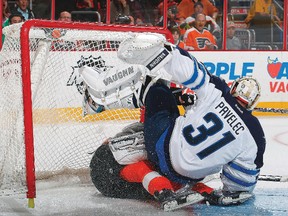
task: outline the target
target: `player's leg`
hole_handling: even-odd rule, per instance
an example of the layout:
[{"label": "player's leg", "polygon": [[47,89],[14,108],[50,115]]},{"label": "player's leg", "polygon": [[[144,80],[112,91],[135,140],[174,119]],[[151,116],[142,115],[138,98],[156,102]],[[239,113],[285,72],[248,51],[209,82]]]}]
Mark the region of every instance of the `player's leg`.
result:
[{"label": "player's leg", "polygon": [[164,189],[168,189],[172,191],[181,187],[181,185],[173,183],[165,177],[159,174],[151,164],[150,162],[146,161],[139,161],[139,162],[132,164],[126,165],[120,172],[121,177],[129,182],[135,182],[142,183],[143,187],[153,196],[156,191],[160,191]]},{"label": "player's leg", "polygon": [[117,163],[113,156],[109,146],[104,144],[99,147],[95,152],[90,164],[90,173],[92,181],[96,188],[104,195],[110,197],[119,198],[144,199],[148,199],[153,198],[143,187],[141,183],[136,183],[128,182],[120,177],[120,172],[124,166]]}]

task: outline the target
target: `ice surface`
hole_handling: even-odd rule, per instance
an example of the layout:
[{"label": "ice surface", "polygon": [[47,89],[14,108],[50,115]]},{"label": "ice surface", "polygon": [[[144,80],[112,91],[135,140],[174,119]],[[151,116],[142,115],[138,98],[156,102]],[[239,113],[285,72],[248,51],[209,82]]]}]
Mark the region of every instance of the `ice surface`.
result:
[{"label": "ice surface", "polygon": [[[179,216],[196,215],[228,215],[226,216],[261,215],[288,215],[288,182],[275,182],[259,181],[255,189],[255,198],[242,205],[230,207],[224,207],[210,206],[206,204],[198,204],[180,209],[174,212],[164,212],[159,208],[159,204],[153,201],[145,202],[133,200],[108,198],[101,195],[92,184],[89,180],[84,184],[79,184],[78,176],[69,179],[63,178],[49,181],[37,182],[37,197],[35,200],[35,208],[30,210],[27,206],[27,200],[24,195],[16,195],[5,197],[0,197],[0,216],[48,215],[71,216],[78,215],[84,216],[88,215],[103,216],[117,215],[118,216],[144,216],[175,215]],[[270,174],[288,176],[288,118],[286,117],[261,117],[260,120],[264,128],[267,140],[267,144],[266,153],[264,159],[265,164],[261,172],[262,175]],[[208,183],[214,187],[220,187],[220,180],[214,180]]]}]

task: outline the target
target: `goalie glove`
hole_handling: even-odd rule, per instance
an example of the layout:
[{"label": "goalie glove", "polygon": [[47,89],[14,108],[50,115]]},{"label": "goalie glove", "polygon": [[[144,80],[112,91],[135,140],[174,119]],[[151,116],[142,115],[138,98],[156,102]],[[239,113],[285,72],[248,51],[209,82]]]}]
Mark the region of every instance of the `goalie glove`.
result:
[{"label": "goalie glove", "polygon": [[[196,103],[197,97],[195,93],[195,92],[188,88],[185,88],[184,90],[177,88],[171,88],[172,91],[177,100],[178,105],[181,105],[185,107],[193,105]],[[172,90],[175,89],[177,90]]]},{"label": "goalie glove", "polygon": [[186,106],[190,106],[195,104],[196,102],[197,97],[196,94],[183,94],[179,97],[181,98],[179,99],[181,104],[186,107]]},{"label": "goalie glove", "polygon": [[161,68],[172,58],[172,54],[170,52],[175,46],[167,42],[165,37],[163,35],[155,33],[148,33],[136,34],[131,33],[130,37],[129,37],[120,44],[117,54],[120,59],[127,63],[132,64],[138,64],[146,66],[151,73],[151,76]]},{"label": "goalie glove", "polygon": [[197,96],[195,92],[188,88],[187,88],[182,91],[182,95],[180,97],[180,101],[183,106],[190,106],[195,104],[197,99]]}]

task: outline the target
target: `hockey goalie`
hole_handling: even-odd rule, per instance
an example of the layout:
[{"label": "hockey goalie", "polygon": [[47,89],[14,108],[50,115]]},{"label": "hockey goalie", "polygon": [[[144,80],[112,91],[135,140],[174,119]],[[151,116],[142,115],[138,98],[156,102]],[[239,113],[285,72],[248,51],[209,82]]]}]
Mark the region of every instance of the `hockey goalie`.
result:
[{"label": "hockey goalie", "polygon": [[[125,165],[119,173],[120,177],[127,182],[136,183],[142,183],[143,187],[161,203],[164,210],[173,210],[183,206],[204,200],[216,205],[233,205],[242,203],[253,197],[253,191],[257,183],[257,179],[263,164],[263,157],[266,143],[263,130],[257,118],[253,116],[251,112],[258,102],[260,95],[260,84],[253,77],[243,77],[234,81],[231,88],[220,78],[212,75],[206,70],[205,66],[189,53],[166,42],[164,37],[157,34],[148,33],[141,35],[133,35],[121,43],[118,52],[118,57],[130,65],[130,72],[123,73],[123,69],[116,69],[104,75],[98,74],[88,68],[83,68],[81,75],[86,85],[87,91],[97,106],[101,106],[107,109],[119,106],[128,106],[127,101],[133,102],[133,106],[145,105],[145,118],[143,130],[145,153],[132,157],[131,164],[126,160]],[[197,93],[197,102],[195,107],[188,106],[185,115],[181,116],[177,107],[177,101],[166,81],[181,85]],[[203,184],[201,180],[207,176],[221,171],[221,179],[223,186],[221,190],[215,190]],[[113,156],[120,165],[124,156],[118,157],[114,151]],[[109,148],[112,152],[118,148]],[[150,80],[147,85],[147,76]],[[154,186],[149,185],[154,181]],[[124,70],[128,70],[127,66]]]},{"label": "hockey goalie", "polygon": [[[149,69],[141,64],[128,64],[123,61],[123,65],[111,68],[106,71],[100,69],[87,66],[80,68],[79,72],[81,81],[84,85],[83,90],[84,99],[83,100],[83,111],[84,115],[89,114],[93,114],[101,112],[105,110],[120,108],[138,108],[144,106],[144,103],[146,95],[151,86],[158,82],[160,82],[170,87],[177,100],[177,104],[186,106],[195,104],[196,98],[196,94],[188,88],[184,88],[182,85],[178,85],[174,83],[171,83],[171,77],[164,69],[161,65],[163,64],[150,63]],[[164,56],[160,55],[157,61],[160,61]],[[137,58],[141,58],[141,54],[140,52]],[[151,73],[152,67],[155,67],[153,69],[154,73]],[[131,37],[135,36],[131,32]],[[118,53],[122,52],[120,49]]]}]

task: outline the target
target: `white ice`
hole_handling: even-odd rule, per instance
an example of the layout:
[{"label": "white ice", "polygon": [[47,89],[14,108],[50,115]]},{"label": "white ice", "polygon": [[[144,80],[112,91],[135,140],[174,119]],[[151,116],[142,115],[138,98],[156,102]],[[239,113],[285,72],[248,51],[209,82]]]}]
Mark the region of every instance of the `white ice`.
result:
[{"label": "white ice", "polygon": [[[229,207],[217,207],[204,204],[199,204],[181,209],[174,212],[164,212],[159,208],[159,204],[153,201],[145,202],[133,200],[108,198],[101,195],[92,184],[88,176],[86,176],[88,180],[80,185],[78,177],[56,179],[48,181],[37,182],[37,197],[35,200],[35,209],[27,208],[27,200],[24,195],[17,195],[0,197],[0,216],[33,215],[39,215],[43,216],[58,215],[62,216],[76,215],[83,216],[87,215],[106,216],[115,215],[124,216],[161,215],[175,215],[179,216],[184,215],[242,215],[288,215],[288,182],[275,182],[259,181],[255,190],[255,198],[244,205]],[[261,171],[261,175],[275,175],[288,176],[288,117],[260,117],[266,136],[267,142],[266,153],[264,157],[264,166]],[[220,186],[218,179],[207,183],[216,187]]]}]

